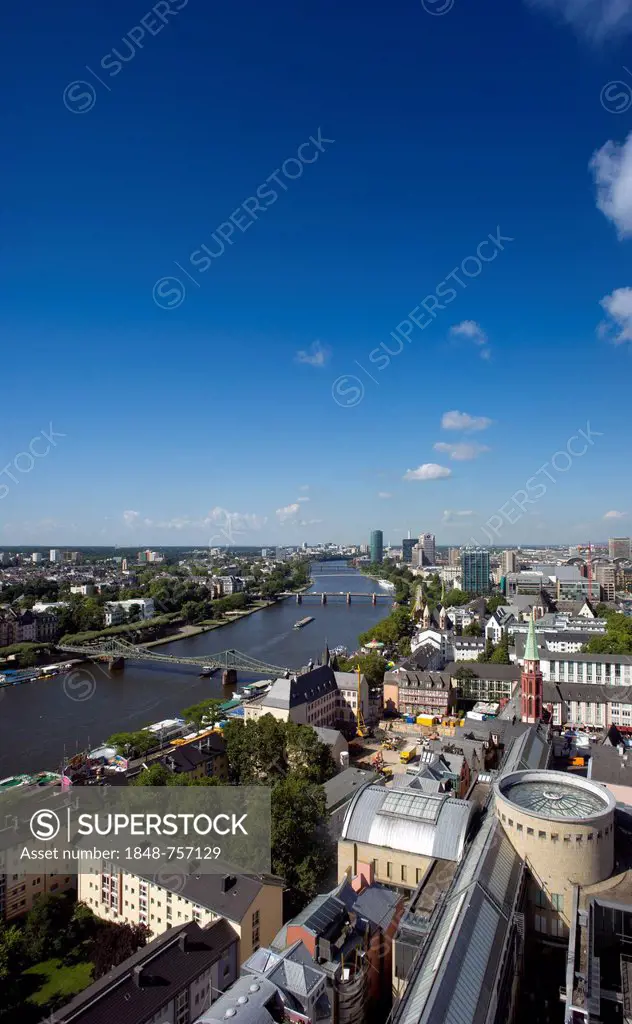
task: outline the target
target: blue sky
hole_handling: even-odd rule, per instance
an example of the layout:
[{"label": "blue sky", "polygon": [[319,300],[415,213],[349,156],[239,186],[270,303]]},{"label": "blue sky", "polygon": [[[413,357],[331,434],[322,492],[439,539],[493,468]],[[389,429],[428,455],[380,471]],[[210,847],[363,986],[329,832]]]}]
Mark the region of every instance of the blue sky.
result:
[{"label": "blue sky", "polygon": [[[485,523],[498,543],[595,540],[632,531],[628,401],[632,328],[632,118],[632,0],[423,0],[352,2],[203,4],[201,0],[47,5],[39,2],[8,11],[1,46],[9,103],[4,120],[2,274],[3,404],[0,544],[207,544],[230,533],[235,543],[364,540],[378,526],[393,543],[407,532],[434,531],[442,544],[484,539]],[[592,440],[580,456],[581,443],[568,441],[588,429]],[[54,427],[54,442],[34,441]]]}]

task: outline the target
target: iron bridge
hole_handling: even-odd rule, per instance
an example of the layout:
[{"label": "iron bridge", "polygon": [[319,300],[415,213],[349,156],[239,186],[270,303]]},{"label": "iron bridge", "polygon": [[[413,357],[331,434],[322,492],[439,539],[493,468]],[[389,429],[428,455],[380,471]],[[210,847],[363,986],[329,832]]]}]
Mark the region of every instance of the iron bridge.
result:
[{"label": "iron bridge", "polygon": [[284,667],[274,666],[258,660],[234,649],[196,657],[188,657],[160,654],[148,648],[134,645],[125,640],[112,638],[93,644],[58,644],[58,649],[64,652],[80,655],[89,660],[133,660],[175,665],[190,665],[205,668],[229,670],[235,670],[274,678],[282,676],[286,671],[298,671]]}]

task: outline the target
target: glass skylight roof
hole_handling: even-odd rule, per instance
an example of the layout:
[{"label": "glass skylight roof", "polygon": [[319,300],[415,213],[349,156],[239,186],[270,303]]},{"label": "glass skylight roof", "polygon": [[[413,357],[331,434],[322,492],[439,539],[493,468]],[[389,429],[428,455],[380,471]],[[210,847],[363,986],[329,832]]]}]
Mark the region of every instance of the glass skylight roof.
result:
[{"label": "glass skylight roof", "polygon": [[437,821],[445,795],[425,795],[417,792],[413,794],[406,790],[401,792],[391,791],[386,797],[379,812],[382,814],[414,818],[421,821],[433,823]]},{"label": "glass skylight roof", "polygon": [[589,817],[605,811],[608,806],[608,802],[590,789],[561,782],[545,780],[539,781],[527,780],[503,788],[503,794],[509,801],[529,811],[555,818],[576,818]]}]

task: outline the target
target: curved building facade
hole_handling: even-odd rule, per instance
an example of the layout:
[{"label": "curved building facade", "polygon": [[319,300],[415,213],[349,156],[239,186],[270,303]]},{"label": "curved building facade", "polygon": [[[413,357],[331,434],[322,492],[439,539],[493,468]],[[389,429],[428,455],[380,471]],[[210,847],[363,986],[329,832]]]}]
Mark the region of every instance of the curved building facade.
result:
[{"label": "curved building facade", "polygon": [[502,776],[495,784],[495,801],[496,813],[513,847],[526,863],[534,881],[534,906],[544,911],[555,911],[568,926],[573,885],[587,886],[602,881],[611,875],[614,863],[614,822],[615,800],[608,790],[583,778],[556,771],[532,770],[513,772]]}]

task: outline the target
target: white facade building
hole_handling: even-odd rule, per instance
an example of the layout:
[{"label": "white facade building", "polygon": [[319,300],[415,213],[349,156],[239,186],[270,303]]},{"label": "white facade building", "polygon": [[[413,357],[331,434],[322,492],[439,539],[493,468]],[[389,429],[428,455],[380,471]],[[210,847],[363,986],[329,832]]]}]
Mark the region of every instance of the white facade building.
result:
[{"label": "white facade building", "polygon": [[139,610],[138,618],[144,620],[152,618],[155,613],[154,598],[133,598],[128,600],[113,602],[108,602],[105,606],[105,626],[116,625],[126,621],[127,620],[131,606],[137,606]]},{"label": "white facade building", "polygon": [[49,554],[49,561],[52,563],[57,563],[62,561],[62,555],[60,549],[50,549]]}]

